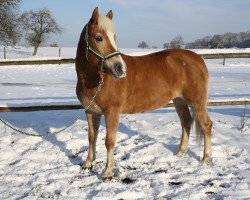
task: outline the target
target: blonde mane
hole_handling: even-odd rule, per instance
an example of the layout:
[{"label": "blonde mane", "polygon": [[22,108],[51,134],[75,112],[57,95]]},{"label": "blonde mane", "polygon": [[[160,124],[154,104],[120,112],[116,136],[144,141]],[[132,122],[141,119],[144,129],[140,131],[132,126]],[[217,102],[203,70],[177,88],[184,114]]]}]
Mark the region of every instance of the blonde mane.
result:
[{"label": "blonde mane", "polygon": [[106,32],[110,31],[115,34],[115,27],[113,22],[108,17],[104,16],[102,16],[100,15],[98,19],[98,24],[99,28]]}]

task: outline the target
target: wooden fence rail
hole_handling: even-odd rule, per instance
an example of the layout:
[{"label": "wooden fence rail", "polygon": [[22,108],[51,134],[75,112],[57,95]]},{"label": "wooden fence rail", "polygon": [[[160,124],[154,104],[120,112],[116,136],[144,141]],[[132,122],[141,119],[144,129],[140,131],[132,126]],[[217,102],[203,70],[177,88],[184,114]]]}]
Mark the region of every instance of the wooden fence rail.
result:
[{"label": "wooden fence rail", "polygon": [[205,59],[219,59],[234,58],[250,58],[250,53],[215,53],[211,54],[198,54]]},{"label": "wooden fence rail", "polygon": [[[26,106],[18,107],[0,107],[0,112],[24,112],[39,111],[58,110],[69,110],[80,109],[84,108],[80,105],[42,105],[38,106],[34,106],[24,107]],[[238,105],[250,105],[250,100],[234,100],[230,101],[209,101],[207,105],[210,106],[219,106]],[[174,106],[173,103],[169,103],[163,107],[172,107]]]},{"label": "wooden fence rail", "polygon": [[[0,60],[0,66],[13,65],[34,65],[53,64],[71,64],[75,63],[75,58],[65,58],[55,57],[57,58],[53,58],[45,59],[47,58],[31,59],[29,58],[20,60],[16,59]],[[224,59],[224,63],[226,58],[250,58],[250,53],[215,53],[211,54],[198,54],[205,59]]]},{"label": "wooden fence rail", "polygon": [[73,58],[61,58],[57,57],[59,58],[42,59],[27,59],[17,60],[19,59],[2,60],[0,62],[0,66],[17,65],[36,65],[53,64],[71,64],[75,63],[75,59]]}]

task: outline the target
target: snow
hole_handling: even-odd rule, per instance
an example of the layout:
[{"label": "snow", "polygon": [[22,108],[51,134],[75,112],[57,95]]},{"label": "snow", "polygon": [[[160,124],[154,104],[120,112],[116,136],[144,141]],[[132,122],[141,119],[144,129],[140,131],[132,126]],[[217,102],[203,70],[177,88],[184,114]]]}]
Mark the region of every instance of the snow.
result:
[{"label": "snow", "polygon": [[[0,123],[0,199],[121,199],[250,199],[250,120],[250,110],[248,106],[232,106],[212,107],[208,108],[210,116],[213,121],[212,142],[212,164],[207,166],[200,163],[203,147],[196,144],[196,138],[193,132],[190,137],[189,151],[184,158],[178,158],[173,154],[178,149],[181,133],[181,128],[177,114],[173,108],[163,108],[150,112],[121,116],[115,151],[115,177],[110,181],[104,181],[100,178],[106,162],[106,151],[104,143],[105,135],[105,122],[103,117],[97,144],[97,158],[94,162],[93,170],[83,170],[81,166],[87,156],[88,142],[86,117],[82,117],[77,123],[65,131],[57,135],[49,135],[41,138],[25,136],[15,132]],[[74,64],[65,65],[0,66],[0,106],[19,106],[55,104],[78,104],[75,93],[76,76]],[[209,100],[250,100],[250,59],[227,59],[224,67],[221,60],[206,60],[210,75]],[[8,113],[0,113],[0,118],[4,119],[16,127],[26,131],[41,135],[48,130],[53,131],[61,129],[79,115],[80,110],[70,110],[66,111],[51,111]],[[28,57],[32,49],[22,48],[11,52],[8,58]],[[56,56],[56,48],[41,48],[37,58]],[[124,49],[125,53],[141,55],[150,51]],[[72,57],[75,53],[75,49],[62,48],[62,52],[69,52],[64,57]],[[22,53],[25,49],[26,55]]]}]

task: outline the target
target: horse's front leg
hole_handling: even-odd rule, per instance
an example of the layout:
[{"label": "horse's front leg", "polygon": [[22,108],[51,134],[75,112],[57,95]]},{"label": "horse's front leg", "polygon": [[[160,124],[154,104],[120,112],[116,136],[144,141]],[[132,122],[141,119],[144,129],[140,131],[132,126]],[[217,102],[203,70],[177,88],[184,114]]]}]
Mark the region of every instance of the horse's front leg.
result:
[{"label": "horse's front leg", "polygon": [[106,127],[107,131],[105,143],[107,151],[107,160],[106,167],[103,173],[103,179],[111,179],[113,176],[114,158],[114,148],[116,141],[116,134],[119,122],[119,111],[115,109],[113,109],[106,112],[105,113]]},{"label": "horse's front leg", "polygon": [[88,169],[92,167],[92,162],[95,160],[96,156],[96,142],[98,134],[98,130],[100,126],[100,123],[101,115],[99,114],[88,112],[86,112],[86,115],[88,123],[89,130],[88,131],[89,143],[89,147],[87,159],[84,164],[83,167],[84,169]]}]

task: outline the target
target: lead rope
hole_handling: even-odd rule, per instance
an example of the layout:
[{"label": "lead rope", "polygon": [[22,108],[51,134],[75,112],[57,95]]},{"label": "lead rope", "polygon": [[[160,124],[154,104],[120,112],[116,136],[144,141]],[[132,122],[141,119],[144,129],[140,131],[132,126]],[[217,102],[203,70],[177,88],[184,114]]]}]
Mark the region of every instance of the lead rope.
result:
[{"label": "lead rope", "polygon": [[[50,135],[55,135],[64,131],[73,125],[80,119],[84,112],[88,110],[92,105],[98,93],[101,89],[101,88],[104,83],[104,74],[105,73],[101,72],[100,79],[99,83],[93,96],[89,103],[80,113],[78,117],[66,126],[63,128],[57,131],[53,132],[48,131],[45,133],[41,135],[36,135],[38,134],[31,133],[18,129],[11,125],[9,123],[4,120],[0,118],[0,121],[5,125],[11,129],[19,133],[29,136],[39,137],[43,137],[52,134]],[[101,63],[101,69],[103,69],[104,60],[102,60]]]},{"label": "lead rope", "polygon": [[23,131],[14,127],[4,120],[0,118],[0,121],[8,127],[15,131],[25,135],[39,137],[43,137],[50,134],[54,134],[54,135],[62,132],[67,129],[73,125],[80,119],[84,112],[88,110],[92,105],[98,93],[101,89],[101,88],[104,83],[104,74],[103,67],[105,60],[106,60],[116,55],[120,55],[121,54],[120,51],[117,50],[107,55],[102,55],[93,50],[89,45],[88,40],[88,25],[87,23],[85,33],[86,51],[86,58],[88,61],[88,51],[92,52],[95,55],[99,58],[101,59],[101,64],[100,69],[101,71],[100,80],[95,92],[87,107],[83,109],[77,118],[70,123],[65,127],[57,131],[53,132],[48,131],[45,133],[41,135],[30,133]]}]

